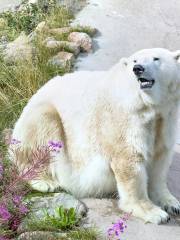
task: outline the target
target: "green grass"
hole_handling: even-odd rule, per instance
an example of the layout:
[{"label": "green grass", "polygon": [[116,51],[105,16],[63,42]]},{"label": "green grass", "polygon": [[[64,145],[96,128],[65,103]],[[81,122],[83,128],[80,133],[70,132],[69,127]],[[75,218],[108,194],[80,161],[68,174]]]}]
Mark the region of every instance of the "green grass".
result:
[{"label": "green grass", "polygon": [[[2,54],[0,54],[0,132],[6,128],[12,128],[26,104],[33,94],[44,84],[50,79],[56,75],[61,75],[71,71],[71,67],[67,66],[64,68],[58,68],[52,65],[48,65],[47,63],[51,56],[52,56],[56,53],[46,48],[43,43],[44,39],[49,36],[47,33],[40,33],[32,43],[36,53],[33,58],[26,61],[21,61],[11,64],[4,61]],[[54,7],[55,0],[51,0],[52,5],[47,12],[43,12],[42,7],[36,8],[34,5],[31,10],[28,8],[23,12],[8,12],[0,14],[0,36],[6,36],[9,41],[14,40],[23,31],[27,34],[32,32],[40,21],[46,21],[48,28],[57,28],[69,26],[71,21],[73,18],[72,14],[66,9],[62,7]],[[35,219],[30,222],[30,229],[36,231],[38,230],[55,232],[65,230],[67,234],[67,239],[78,240],[96,240],[99,233],[93,228],[89,229],[85,229],[79,226],[80,225],[80,221],[71,209],[69,213],[69,211],[61,209],[58,217],[46,215],[45,219]],[[78,26],[76,27],[71,27],[70,32],[74,31],[85,32],[91,36],[94,34],[92,28]],[[26,197],[27,200],[34,196],[52,196],[52,194],[47,194],[31,191]],[[7,145],[6,147],[0,135],[0,148],[1,152],[6,152]],[[58,40],[67,40],[68,34],[61,34],[63,35],[53,36]],[[64,50],[71,52],[71,50],[65,45]],[[0,235],[4,233],[0,228]],[[7,159],[7,168],[10,163]]]},{"label": "green grass", "polygon": [[58,233],[62,232],[62,231],[66,233],[67,235],[68,236],[63,239],[80,240],[95,240],[101,235],[99,231],[98,231],[94,228],[84,228],[80,226],[81,222],[81,220],[76,214],[76,212],[74,208],[68,209],[66,209],[61,206],[55,210],[53,215],[49,215],[45,209],[44,212],[44,218],[42,219],[36,219],[38,218],[32,216],[27,222],[28,230],[29,231],[44,231]]},{"label": "green grass", "polygon": [[[42,42],[49,36],[53,34],[46,32],[38,33],[32,44],[36,53],[33,59],[32,59],[27,62],[17,62],[14,64],[9,64],[4,61],[2,56],[0,54],[0,131],[6,128],[12,128],[15,122],[18,118],[22,110],[32,95],[43,85],[54,76],[63,74],[71,71],[71,66],[67,65],[65,68],[61,68],[48,64],[47,63],[51,56],[57,53],[58,49],[51,50],[46,48]],[[65,8],[56,6],[56,0],[46,1],[44,2],[48,2],[48,10],[45,11],[43,7],[44,1],[40,1],[38,6],[33,5],[29,7],[26,3],[28,1],[25,0],[25,10],[12,12],[8,11],[0,14],[0,37],[6,35],[9,40],[14,40],[23,30],[27,35],[33,31],[40,21],[45,21],[48,28],[58,28],[70,26],[70,23],[73,18],[72,14]],[[74,26],[70,28],[70,32],[74,31],[85,32],[91,36],[95,34],[95,30],[87,26]],[[54,33],[53,37],[57,40],[67,40],[68,33],[58,35]],[[62,50],[69,52],[73,52],[66,44]]]},{"label": "green grass", "polygon": [[[58,75],[62,75],[67,72],[71,71],[70,65],[65,68],[58,68],[54,66],[47,64],[49,58],[52,56],[53,52],[47,49],[43,45],[43,39],[48,36],[40,34],[33,43],[36,53],[34,59],[30,60],[26,63],[25,61],[10,65],[4,61],[2,56],[0,56],[0,132],[5,128],[11,128],[29,99],[41,86],[54,76]],[[55,21],[57,26],[61,27],[64,26],[68,26],[69,22],[72,17],[67,10],[61,7],[54,10],[47,16],[47,20],[50,26],[55,26]],[[9,27],[9,32],[14,31]]]},{"label": "green grass", "polygon": [[44,218],[43,216],[42,219],[38,219],[34,216],[32,215],[30,220],[28,220],[27,225],[29,230],[34,231],[38,230],[41,231],[54,231],[58,232],[62,230],[65,231],[73,229],[75,227],[79,226],[81,218],[77,215],[76,210],[75,208],[66,209],[62,206],[61,206],[54,209],[54,213],[53,214],[49,214],[48,209],[42,209],[42,210],[44,214]]},{"label": "green grass", "polygon": [[17,11],[11,11],[11,10],[0,13],[0,36],[6,35],[9,41],[10,40],[14,40],[22,31],[26,33],[27,34],[31,33],[35,28],[41,21],[47,21],[49,27],[62,27],[67,25],[72,18],[73,17],[67,9],[61,7],[57,7],[56,0],[46,1],[46,3],[42,1],[39,2],[39,5],[35,4],[30,4],[32,5],[27,4],[26,0],[20,5],[24,7],[21,10]]},{"label": "green grass", "polygon": [[89,229],[83,228],[79,228],[79,229],[75,231],[71,231],[71,232],[67,234],[70,239],[73,240],[95,240],[99,239],[99,238],[101,235],[101,233],[97,230],[94,228],[87,228]]}]

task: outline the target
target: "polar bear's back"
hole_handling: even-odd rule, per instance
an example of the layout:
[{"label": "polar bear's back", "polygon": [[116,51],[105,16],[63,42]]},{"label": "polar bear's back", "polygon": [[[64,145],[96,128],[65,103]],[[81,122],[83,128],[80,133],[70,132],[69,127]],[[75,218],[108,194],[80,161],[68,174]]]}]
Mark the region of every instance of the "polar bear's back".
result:
[{"label": "polar bear's back", "polygon": [[63,105],[67,102],[67,98],[69,99],[69,103],[74,101],[81,100],[81,101],[89,96],[92,98],[98,94],[98,92],[102,90],[103,86],[105,86],[104,82],[106,77],[105,72],[98,72],[78,71],[80,72],[70,73],[63,76],[57,76],[46,83],[43,87],[39,89],[35,95],[30,99],[29,104],[38,104],[42,102],[51,102],[56,105],[56,103],[61,102],[61,100]]}]

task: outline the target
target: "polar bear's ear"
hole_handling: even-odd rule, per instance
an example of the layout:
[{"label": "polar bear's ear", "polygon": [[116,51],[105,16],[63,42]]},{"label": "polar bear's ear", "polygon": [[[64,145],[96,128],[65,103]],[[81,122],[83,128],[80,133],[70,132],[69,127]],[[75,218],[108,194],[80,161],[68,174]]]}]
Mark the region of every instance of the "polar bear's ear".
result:
[{"label": "polar bear's ear", "polygon": [[176,50],[178,51],[173,52],[173,55],[175,59],[179,64],[180,62],[180,50]]},{"label": "polar bear's ear", "polygon": [[127,58],[121,58],[120,61],[121,64],[125,66],[129,65],[128,64]]}]

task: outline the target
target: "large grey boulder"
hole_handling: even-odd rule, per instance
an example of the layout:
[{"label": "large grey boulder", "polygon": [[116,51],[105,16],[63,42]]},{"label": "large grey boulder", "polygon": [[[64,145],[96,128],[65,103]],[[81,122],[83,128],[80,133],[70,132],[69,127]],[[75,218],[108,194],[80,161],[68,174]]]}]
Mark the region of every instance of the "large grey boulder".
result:
[{"label": "large grey boulder", "polygon": [[35,218],[36,219],[43,219],[44,215],[45,215],[45,211],[51,215],[55,215],[54,214],[55,209],[61,206],[62,206],[66,209],[74,208],[76,211],[77,216],[81,218],[82,217],[86,215],[87,211],[86,205],[71,195],[63,192],[61,193],[55,193],[50,196],[36,197],[32,197],[29,201],[31,205],[31,213],[27,216],[19,227],[18,230],[18,234],[26,232],[30,231],[29,230],[29,221],[31,221],[31,217]]}]

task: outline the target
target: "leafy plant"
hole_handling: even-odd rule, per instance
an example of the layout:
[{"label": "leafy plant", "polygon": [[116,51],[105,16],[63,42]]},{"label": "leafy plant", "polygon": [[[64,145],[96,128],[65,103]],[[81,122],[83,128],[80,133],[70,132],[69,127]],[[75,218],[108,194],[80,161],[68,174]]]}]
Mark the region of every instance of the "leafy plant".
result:
[{"label": "leafy plant", "polygon": [[55,214],[53,215],[51,215],[46,211],[44,219],[44,221],[48,226],[52,226],[56,228],[57,229],[65,230],[67,229],[71,229],[79,223],[79,219],[74,208],[66,209],[62,206],[59,207],[55,209]]},{"label": "leafy plant", "polygon": [[[12,164],[7,158],[6,155],[0,157],[0,239],[8,239],[16,235],[16,232],[23,219],[30,211],[29,206],[24,200],[26,195],[30,190],[29,186],[28,186],[26,182],[37,178],[39,175],[49,163],[50,155],[51,152],[55,153],[59,152],[62,146],[61,142],[49,141],[48,146],[37,147],[37,149],[31,151],[28,157],[29,162],[31,162],[30,166],[23,169],[19,173],[17,165],[15,160]],[[11,138],[10,143],[11,144],[10,151],[10,155],[16,160],[18,160],[19,153],[21,152],[21,148],[20,141]]]}]

